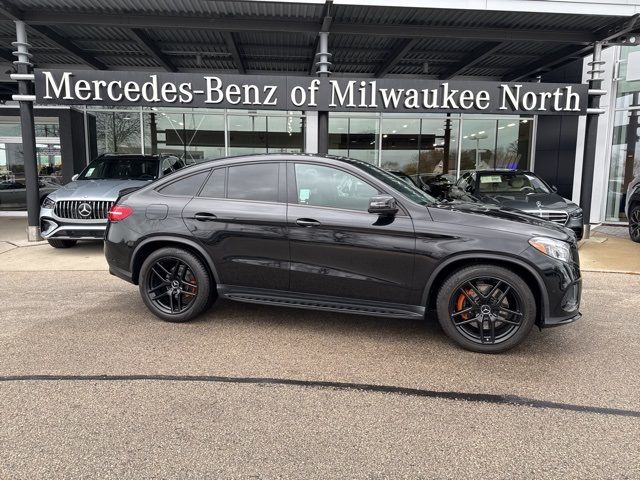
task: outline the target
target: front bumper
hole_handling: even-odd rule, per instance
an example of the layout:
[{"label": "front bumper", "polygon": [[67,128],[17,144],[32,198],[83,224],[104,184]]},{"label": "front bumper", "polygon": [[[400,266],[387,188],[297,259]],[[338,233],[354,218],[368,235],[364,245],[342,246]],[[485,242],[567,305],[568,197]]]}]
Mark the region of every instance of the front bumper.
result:
[{"label": "front bumper", "polygon": [[535,266],[541,281],[540,287],[541,299],[540,308],[536,324],[540,327],[550,327],[563,325],[571,323],[581,318],[580,308],[582,289],[582,281],[579,263],[579,256],[576,243],[571,243],[572,262],[564,262],[546,255],[531,247],[526,248],[521,254],[524,258],[528,259],[531,264]]},{"label": "front bumper", "polygon": [[107,220],[76,220],[57,217],[52,209],[48,209],[42,208],[40,214],[40,222],[41,236],[45,239],[76,240],[103,240],[107,224]]},{"label": "front bumper", "polygon": [[565,318],[548,318],[542,326],[544,328],[549,328],[553,327],[560,326],[572,323],[582,318],[582,314],[579,312],[571,317]]}]

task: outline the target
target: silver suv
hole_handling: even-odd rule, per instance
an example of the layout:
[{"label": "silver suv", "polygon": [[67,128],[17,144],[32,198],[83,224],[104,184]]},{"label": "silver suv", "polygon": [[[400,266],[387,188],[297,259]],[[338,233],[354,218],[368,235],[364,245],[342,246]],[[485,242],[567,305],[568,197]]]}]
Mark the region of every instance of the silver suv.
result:
[{"label": "silver suv", "polygon": [[170,155],[103,154],[90,163],[80,174],[74,175],[71,182],[48,195],[42,203],[40,214],[41,235],[55,248],[68,248],[74,246],[78,240],[103,240],[107,222],[107,213],[119,195],[120,191],[130,188],[138,188],[145,185],[149,182],[185,167],[185,162],[177,157]]}]

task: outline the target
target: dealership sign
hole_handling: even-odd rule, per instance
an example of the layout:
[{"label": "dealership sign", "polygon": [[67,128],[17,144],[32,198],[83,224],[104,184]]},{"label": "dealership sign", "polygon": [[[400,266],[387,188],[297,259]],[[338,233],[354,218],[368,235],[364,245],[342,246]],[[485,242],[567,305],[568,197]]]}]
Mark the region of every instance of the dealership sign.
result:
[{"label": "dealership sign", "polygon": [[190,107],[295,110],[397,112],[458,112],[508,114],[586,114],[587,86],[580,84],[474,81],[448,81],[409,79],[366,79],[247,75],[88,71],[36,69],[36,104]]}]

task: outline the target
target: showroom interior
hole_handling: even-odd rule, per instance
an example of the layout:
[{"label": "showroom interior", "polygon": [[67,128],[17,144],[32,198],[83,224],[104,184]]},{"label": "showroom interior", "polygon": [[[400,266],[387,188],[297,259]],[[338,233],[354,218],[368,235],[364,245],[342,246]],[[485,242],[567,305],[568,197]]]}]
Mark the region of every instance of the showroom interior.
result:
[{"label": "showroom interior", "polygon": [[[500,11],[492,10],[482,2],[465,2],[465,8],[453,8],[437,1],[432,8],[419,8],[419,1],[399,1],[391,8],[376,1],[236,2],[184,1],[179,6],[148,8],[131,0],[120,1],[114,11],[93,0],[73,0],[61,5],[51,0],[0,2],[3,69],[0,84],[0,181],[19,183],[24,173],[17,102],[11,101],[18,84],[10,78],[17,21],[26,23],[32,64],[37,68],[62,68],[125,71],[209,72],[257,75],[316,76],[320,33],[327,34],[332,77],[490,80],[497,81],[585,83],[591,76],[589,63],[595,42],[603,46],[601,114],[598,119],[591,215],[592,223],[625,221],[623,210],[625,186],[640,170],[636,154],[640,86],[637,68],[627,68],[640,51],[634,43],[637,13],[622,3],[594,2],[587,15],[576,5],[533,9],[518,0],[500,2]],[[557,188],[565,198],[580,199],[586,117],[571,115],[503,115],[470,113],[332,112],[328,119],[328,153],[360,159],[391,170],[427,175],[449,174],[456,177],[468,170],[487,168],[531,169]],[[318,152],[318,115],[317,111],[101,106],[92,105],[48,106],[34,105],[38,172],[42,185],[65,183],[99,153],[169,153],[197,161],[247,153]],[[17,198],[0,204],[2,210],[24,210],[27,205]]]}]

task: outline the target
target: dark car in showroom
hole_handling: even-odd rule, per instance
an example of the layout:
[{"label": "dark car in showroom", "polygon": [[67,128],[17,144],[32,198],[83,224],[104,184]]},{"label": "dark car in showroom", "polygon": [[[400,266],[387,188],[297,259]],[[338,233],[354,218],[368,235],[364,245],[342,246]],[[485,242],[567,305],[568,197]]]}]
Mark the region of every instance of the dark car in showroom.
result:
[{"label": "dark car in showroom", "polygon": [[[26,209],[26,186],[23,180],[9,179],[0,180],[0,210],[9,210]],[[61,185],[53,182],[49,179],[40,177],[38,181],[40,200],[41,204],[48,195],[61,187]]]},{"label": "dark car in showroom", "polygon": [[640,242],[640,175],[630,182],[627,189],[625,207],[625,211],[629,224],[629,230],[630,238],[635,242]]},{"label": "dark car in showroom", "polygon": [[138,285],[144,304],[159,318],[176,323],[191,320],[208,308],[217,296],[236,301],[397,318],[421,319],[433,310],[447,335],[464,348],[487,353],[504,351],[520,343],[535,324],[542,328],[569,323],[579,318],[581,280],[576,239],[568,229],[526,214],[478,204],[444,204],[392,174],[363,161],[326,156],[275,154],[227,158],[202,163],[121,196],[109,211],[104,252],[112,274]]},{"label": "dark car in showroom", "polygon": [[520,170],[479,170],[463,173],[456,185],[462,192],[466,192],[478,201],[487,204],[494,204],[504,208],[520,210],[526,213],[571,229],[579,241],[583,236],[583,216],[582,209],[576,204],[559,195],[556,188],[548,184],[533,172]]},{"label": "dark car in showroom", "polygon": [[74,176],[71,182],[52,192],[42,201],[40,216],[41,235],[55,248],[68,248],[76,245],[78,240],[103,240],[107,222],[107,213],[122,189],[141,187],[163,176],[167,175],[184,167],[186,162],[173,155],[103,154],[94,159],[80,174]]}]

